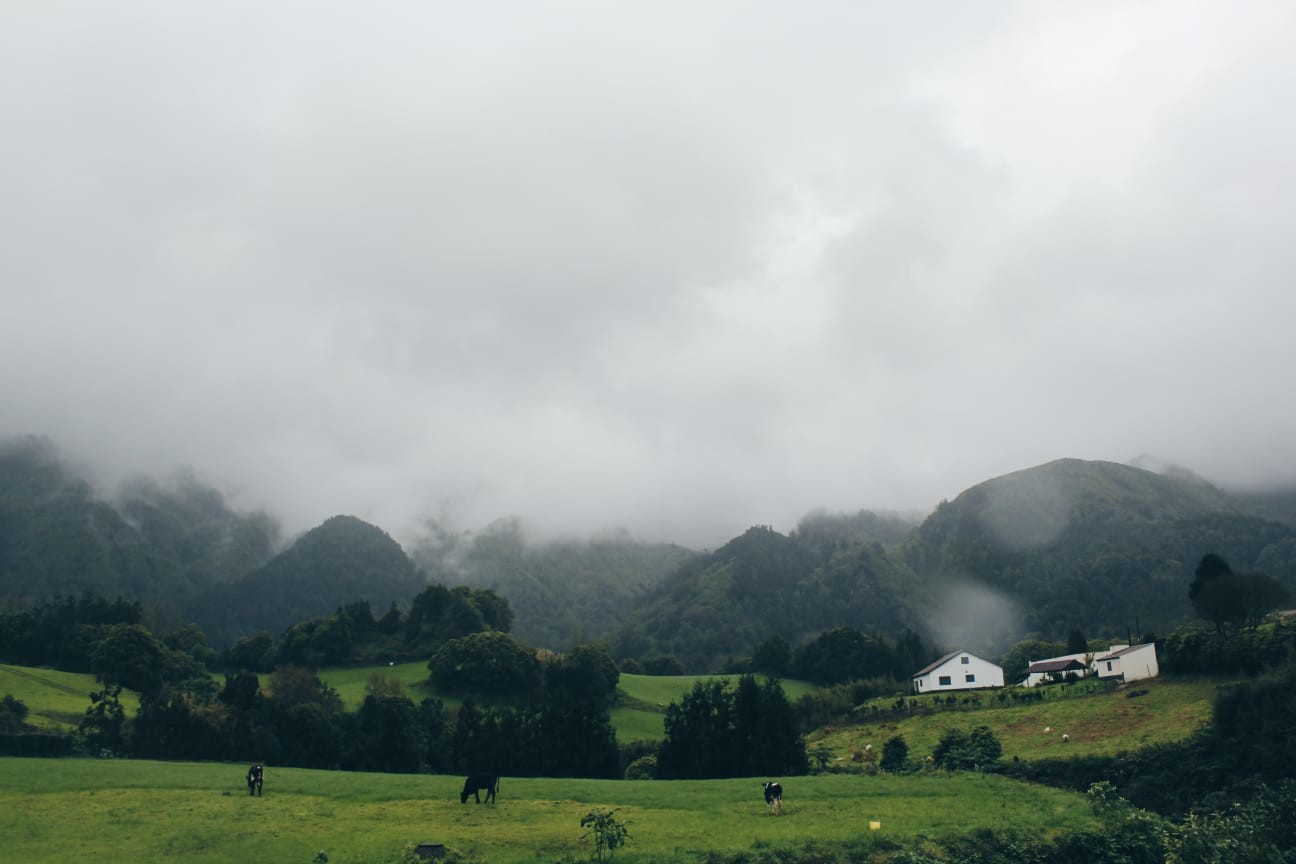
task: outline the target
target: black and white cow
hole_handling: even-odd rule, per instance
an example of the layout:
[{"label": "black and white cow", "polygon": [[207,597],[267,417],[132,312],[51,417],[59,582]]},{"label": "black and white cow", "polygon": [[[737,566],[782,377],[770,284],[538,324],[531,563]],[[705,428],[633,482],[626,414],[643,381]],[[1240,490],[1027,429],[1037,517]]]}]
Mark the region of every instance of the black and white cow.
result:
[{"label": "black and white cow", "polygon": [[258,764],[254,764],[249,767],[246,777],[249,795],[255,795],[259,797],[262,792],[264,776],[264,770],[262,765]]},{"label": "black and white cow", "polygon": [[764,795],[768,810],[769,815],[781,816],[781,807],[783,792],[781,784],[773,781],[767,781],[762,783],[764,790]]},{"label": "black and white cow", "polygon": [[488,803],[494,803],[499,783],[499,775],[494,773],[472,773],[466,779],[461,794],[461,804],[466,803],[469,795],[473,796],[477,803],[481,804],[480,791],[486,790],[486,799]]}]

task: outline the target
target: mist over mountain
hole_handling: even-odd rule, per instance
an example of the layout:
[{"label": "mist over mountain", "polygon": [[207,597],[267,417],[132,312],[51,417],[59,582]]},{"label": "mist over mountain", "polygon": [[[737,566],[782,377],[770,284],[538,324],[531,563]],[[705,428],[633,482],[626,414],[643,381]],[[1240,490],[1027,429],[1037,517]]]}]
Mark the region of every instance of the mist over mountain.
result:
[{"label": "mist over mountain", "polygon": [[604,638],[614,631],[640,602],[645,594],[696,553],[675,544],[636,542],[628,533],[610,534],[579,540],[529,541],[519,520],[502,518],[476,533],[450,534],[431,526],[413,546],[412,557],[431,581],[490,589],[507,598],[515,614],[514,634],[524,642],[558,650]]},{"label": "mist over mountain", "polygon": [[910,627],[938,646],[995,653],[1029,634],[1059,641],[1073,627],[1097,637],[1164,628],[1192,615],[1186,591],[1194,568],[1204,553],[1217,551],[1241,570],[1258,570],[1296,588],[1296,532],[1290,526],[1255,515],[1254,509],[1188,472],[1159,473],[1109,462],[1063,459],[986,481],[943,503],[910,534],[890,548],[862,536],[825,544],[812,521],[787,536],[760,527],[673,575],[655,590],[612,641],[619,656],[671,653],[693,669],[748,655],[761,640],[777,634],[793,644],[828,627],[851,627],[896,638]]},{"label": "mist over mountain", "polygon": [[198,621],[216,646],[264,629],[273,633],[363,599],[380,615],[392,603],[405,604],[429,582],[492,589],[511,604],[515,635],[529,644],[561,650],[585,641],[607,639],[618,658],[672,655],[691,669],[707,669],[744,656],[773,634],[795,645],[831,628],[848,627],[894,638],[911,629],[939,647],[965,647],[992,652],[1027,634],[1058,640],[1077,627],[1094,636],[1161,629],[1192,614],[1186,594],[1193,568],[1205,552],[1221,553],[1238,571],[1260,571],[1296,588],[1295,495],[1281,491],[1246,496],[1222,490],[1185,469],[1140,461],[1157,471],[1109,462],[1063,459],[987,480],[938,505],[929,515],[811,512],[788,535],[757,525],[710,552],[634,540],[627,532],[556,541],[531,538],[520,519],[500,519],[479,531],[451,531],[431,521],[406,548],[380,527],[352,516],[334,516],[281,548],[276,522],[268,514],[233,512],[220,494],[189,474],[160,481],[138,477],[102,498],[48,439],[27,437],[0,445],[0,605],[20,609],[57,595],[89,591],[143,602],[161,626]]},{"label": "mist over mountain", "polygon": [[114,498],[100,496],[83,474],[63,461],[55,444],[47,438],[28,436],[0,443],[0,604],[23,607],[55,595],[92,591],[109,598],[119,596],[152,605],[164,620],[172,620],[207,587],[239,578],[269,560],[279,541],[277,523],[263,512],[241,513],[229,509],[220,493],[185,475],[163,482],[138,477],[122,487]]},{"label": "mist over mountain", "polygon": [[[1217,551],[1242,570],[1261,569],[1290,584],[1294,577],[1291,527],[1256,516],[1241,502],[1199,478],[1179,472],[1160,474],[1114,463],[1065,459],[986,481],[941,504],[925,522],[905,551],[906,562],[939,592],[974,586],[991,591],[1015,605],[1017,620],[1006,625],[1008,632],[1043,634],[1055,639],[1072,626],[1092,632],[1102,628],[1161,628],[1191,613],[1185,589],[1197,562],[1205,552]],[[937,621],[932,626],[937,632],[956,623]]]}]

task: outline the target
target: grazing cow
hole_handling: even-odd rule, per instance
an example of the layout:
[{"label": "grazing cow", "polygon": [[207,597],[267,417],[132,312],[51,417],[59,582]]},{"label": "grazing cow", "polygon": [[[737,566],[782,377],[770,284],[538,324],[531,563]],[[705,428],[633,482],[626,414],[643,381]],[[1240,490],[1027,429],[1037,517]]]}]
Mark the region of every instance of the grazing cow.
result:
[{"label": "grazing cow", "polygon": [[263,766],[259,764],[254,764],[249,767],[246,777],[249,795],[255,795],[259,797],[262,792],[264,772]]},{"label": "grazing cow", "polygon": [[486,790],[486,799],[488,803],[494,803],[499,783],[499,775],[494,773],[472,773],[466,779],[461,794],[461,804],[465,803],[471,793],[477,803],[481,804],[480,791]]},{"label": "grazing cow", "polygon": [[772,781],[767,781],[762,783],[764,790],[764,795],[768,810],[768,814],[777,816],[781,815],[781,807],[783,791],[780,783]]}]

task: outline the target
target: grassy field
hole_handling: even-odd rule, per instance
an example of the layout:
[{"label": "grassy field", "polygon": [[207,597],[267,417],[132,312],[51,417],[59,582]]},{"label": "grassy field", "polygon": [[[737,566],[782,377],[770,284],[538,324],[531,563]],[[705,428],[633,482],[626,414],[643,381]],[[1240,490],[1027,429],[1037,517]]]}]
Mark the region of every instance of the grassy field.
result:
[{"label": "grassy field", "polygon": [[951,728],[970,729],[981,724],[989,727],[1002,743],[1004,759],[1031,759],[1114,754],[1154,744],[1183,740],[1209,720],[1215,693],[1221,681],[1162,678],[1090,694],[1076,687],[1069,696],[1055,690],[1044,702],[967,710],[953,710],[854,724],[826,727],[807,736],[808,749],[828,747],[834,759],[849,764],[852,751],[863,751],[866,745],[872,745],[871,759],[877,758],[885,741],[898,734],[905,738],[911,757],[922,758],[931,753],[944,733]]},{"label": "grassy field", "polygon": [[[47,732],[65,732],[75,729],[90,704],[89,693],[102,688],[92,674],[64,672],[45,668],[15,666],[0,664],[0,694],[12,695],[28,706],[27,723]],[[128,712],[133,714],[138,707],[138,697],[134,694],[124,690],[119,699]]]},{"label": "grassy field", "polygon": [[458,707],[462,700],[437,694],[428,685],[429,672],[426,661],[413,661],[389,666],[335,667],[320,669],[319,678],[336,690],[342,699],[347,710],[354,711],[360,707],[366,695],[365,685],[370,675],[376,673],[395,678],[403,684],[409,697],[416,703],[430,696],[440,697],[445,704]]},{"label": "grassy field", "polygon": [[[249,860],[310,864],[322,850],[331,864],[395,862],[407,842],[439,842],[493,864],[586,860],[592,850],[581,842],[580,817],[595,807],[616,809],[617,818],[629,824],[632,844],[614,859],[622,862],[677,861],[698,850],[739,851],[753,846],[798,847],[810,840],[831,841],[879,837],[900,841],[962,833],[981,827],[1012,828],[1042,837],[1092,826],[1094,822],[1083,796],[983,775],[922,775],[870,777],[837,774],[785,779],[786,798],[783,818],[767,817],[758,780],[644,781],[503,778],[497,804],[458,803],[459,777],[349,773],[267,767],[265,798],[249,799],[242,782],[244,765],[113,760],[0,758],[0,834],[4,860],[29,862],[223,862]],[[870,820],[882,823],[876,835],[868,830]]]}]

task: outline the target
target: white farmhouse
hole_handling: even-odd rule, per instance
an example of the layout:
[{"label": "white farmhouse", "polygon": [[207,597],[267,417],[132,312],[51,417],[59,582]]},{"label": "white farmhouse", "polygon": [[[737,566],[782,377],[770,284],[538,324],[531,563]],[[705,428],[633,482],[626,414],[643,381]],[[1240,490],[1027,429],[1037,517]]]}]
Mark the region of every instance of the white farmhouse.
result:
[{"label": "white farmhouse", "polygon": [[1093,666],[1099,678],[1105,680],[1118,680],[1127,682],[1158,677],[1159,669],[1154,643],[1146,643],[1137,645],[1113,645],[1108,652],[1096,655],[1093,660]]},{"label": "white farmhouse", "polygon": [[966,651],[956,651],[946,655],[913,675],[912,684],[914,692],[922,693],[1004,687],[1003,668]]}]

